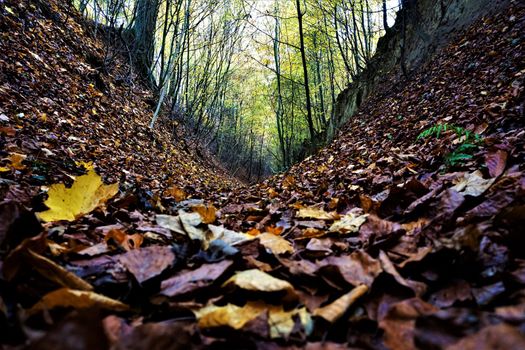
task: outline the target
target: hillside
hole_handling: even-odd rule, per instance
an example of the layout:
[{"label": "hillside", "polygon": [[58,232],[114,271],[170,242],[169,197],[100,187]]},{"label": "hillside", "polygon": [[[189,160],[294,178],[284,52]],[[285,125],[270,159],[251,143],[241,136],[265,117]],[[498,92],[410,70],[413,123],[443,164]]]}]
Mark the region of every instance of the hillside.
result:
[{"label": "hillside", "polygon": [[[152,112],[147,89],[118,80],[127,68],[121,61],[109,73],[97,70],[103,47],[73,8],[54,0],[25,3],[10,0],[0,3],[0,143],[2,147],[0,221],[0,342],[5,348],[66,349],[185,349],[189,348],[296,349],[484,349],[525,347],[525,244],[523,236],[525,199],[525,95],[525,7],[517,1],[493,15],[479,19],[410,77],[389,76],[340,130],[331,144],[287,171],[254,186],[242,185],[223,171],[217,162],[196,147],[187,145],[181,125],[175,136],[168,122],[152,132],[147,126]],[[88,162],[92,162],[107,184],[102,184]],[[57,184],[63,182],[73,185],[69,190]]]},{"label": "hillside", "polygon": [[151,132],[148,126],[152,113],[153,94],[129,77],[129,67],[118,60],[110,66],[104,65],[105,53],[103,44],[93,37],[93,28],[86,24],[72,6],[60,1],[37,1],[33,3],[20,3],[13,1],[0,4],[2,13],[1,69],[0,76],[1,81],[0,94],[2,122],[2,158],[9,158],[16,154],[25,159],[23,171],[3,172],[4,177],[37,186],[67,180],[70,173],[77,171],[75,162],[93,161],[108,181],[117,181],[131,185],[140,184],[145,188],[159,192],[176,183],[181,188],[188,185],[202,191],[209,186],[215,189],[234,184],[213,160],[186,144],[181,127],[175,129],[175,121]]}]

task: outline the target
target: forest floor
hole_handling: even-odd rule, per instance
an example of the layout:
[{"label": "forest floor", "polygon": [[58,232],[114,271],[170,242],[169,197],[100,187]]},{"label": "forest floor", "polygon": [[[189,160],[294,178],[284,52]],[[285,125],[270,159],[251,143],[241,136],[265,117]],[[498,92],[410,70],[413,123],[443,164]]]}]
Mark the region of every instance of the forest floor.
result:
[{"label": "forest floor", "polygon": [[0,3],[0,342],[4,348],[69,349],[305,348],[310,349],[366,348],[371,349],[462,349],[525,348],[525,83],[525,7],[516,2],[503,12],[479,21],[408,79],[395,77],[372,96],[342,130],[332,144],[282,174],[248,187],[229,177],[209,155],[184,140],[184,132],[166,120],[153,132],[148,127],[152,96],[145,88],[125,82],[127,66],[116,61],[103,72],[104,47],[76,12],[59,0],[24,2],[9,0]]}]

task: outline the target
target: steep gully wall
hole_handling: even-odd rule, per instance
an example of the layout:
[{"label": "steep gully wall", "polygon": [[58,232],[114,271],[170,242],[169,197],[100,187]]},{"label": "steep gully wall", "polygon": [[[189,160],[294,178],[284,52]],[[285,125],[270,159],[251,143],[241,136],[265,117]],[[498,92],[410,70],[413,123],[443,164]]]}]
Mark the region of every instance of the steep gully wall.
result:
[{"label": "steep gully wall", "polygon": [[[375,92],[378,86],[394,75],[402,75],[401,60],[403,42],[405,46],[404,55],[405,68],[408,75],[429,60],[436,51],[448,43],[455,33],[467,27],[480,17],[499,10],[508,5],[512,0],[404,0],[404,9],[398,12],[395,25],[379,40],[377,50],[367,67],[338,97],[335,108],[335,117],[325,134],[328,142],[333,138],[338,128],[351,118],[369,95]],[[400,84],[406,83],[407,79],[401,76]],[[403,31],[403,21],[406,26]]]}]

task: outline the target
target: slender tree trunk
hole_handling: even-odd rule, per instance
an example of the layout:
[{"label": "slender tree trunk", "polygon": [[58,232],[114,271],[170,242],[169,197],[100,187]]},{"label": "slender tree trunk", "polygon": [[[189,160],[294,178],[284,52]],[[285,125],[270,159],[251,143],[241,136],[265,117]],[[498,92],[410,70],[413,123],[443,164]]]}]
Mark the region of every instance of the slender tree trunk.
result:
[{"label": "slender tree trunk", "polygon": [[383,26],[385,31],[386,31],[390,28],[388,26],[387,9],[387,1],[385,0],[382,1],[383,19]]},{"label": "slender tree trunk", "polygon": [[308,71],[306,55],[304,39],[303,22],[303,18],[304,14],[301,9],[300,0],[296,0],[296,4],[298,16],[298,20],[300,41],[300,49],[302,61],[304,75],[305,95],[306,99],[307,119],[308,126],[312,143],[315,142],[315,131],[313,122],[311,101],[308,75]]},{"label": "slender tree trunk", "polygon": [[274,58],[276,70],[277,92],[276,122],[280,147],[282,159],[282,164],[284,168],[288,162],[283,131],[283,101],[282,94],[281,75],[280,52],[280,33],[279,10],[279,0],[275,0],[275,36],[273,45],[274,53]]}]

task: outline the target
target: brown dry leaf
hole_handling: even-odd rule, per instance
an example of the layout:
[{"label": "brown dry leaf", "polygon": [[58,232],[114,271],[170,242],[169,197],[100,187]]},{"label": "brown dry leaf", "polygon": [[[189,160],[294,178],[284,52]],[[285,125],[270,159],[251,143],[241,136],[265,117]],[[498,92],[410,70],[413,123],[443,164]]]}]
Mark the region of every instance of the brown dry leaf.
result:
[{"label": "brown dry leaf", "polygon": [[490,176],[494,178],[500,176],[505,170],[507,162],[508,154],[506,151],[498,150],[494,152],[490,152],[485,155],[485,162],[487,166]]},{"label": "brown dry leaf", "polygon": [[195,270],[186,270],[180,272],[175,276],[163,281],[161,284],[161,290],[160,294],[170,297],[174,297],[174,296],[188,293],[212,284],[216,280],[223,275],[226,270],[234,263],[229,260],[224,260],[218,263],[205,264]]},{"label": "brown dry leaf", "polygon": [[427,287],[424,283],[415,281],[411,281],[406,279],[401,276],[387,255],[387,254],[382,251],[380,251],[379,259],[382,267],[384,271],[393,276],[396,281],[400,284],[414,291],[416,296],[420,296],[425,293]]},{"label": "brown dry leaf", "polygon": [[143,241],[143,236],[139,234],[127,235],[124,231],[117,229],[111,229],[106,235],[104,239],[106,243],[109,243],[110,241],[115,242],[118,246],[127,251],[138,248],[142,245]]},{"label": "brown dry leaf", "polygon": [[74,289],[89,291],[93,290],[93,286],[88,283],[73,273],[45,257],[36,253],[29,249],[26,253],[26,262],[30,265],[32,269],[36,270],[39,274],[63,287],[68,287]]},{"label": "brown dry leaf", "polygon": [[175,258],[174,254],[169,246],[148,246],[150,247],[141,248],[133,250],[119,256],[118,259],[123,266],[131,273],[133,274],[138,282],[142,283],[154,277],[159,275],[174,262]]},{"label": "brown dry leaf", "polygon": [[211,224],[215,222],[217,209],[212,205],[207,206],[205,205],[198,205],[191,208],[193,212],[195,212],[199,213],[201,217],[204,224]]},{"label": "brown dry leaf", "polygon": [[385,331],[385,338],[384,343],[389,349],[396,350],[414,350],[418,349],[414,342],[414,336],[416,320],[419,316],[431,314],[439,310],[434,306],[425,302],[418,298],[412,298],[393,304],[389,309],[386,315],[379,323],[379,327]]},{"label": "brown dry leaf", "polygon": [[337,220],[340,216],[335,212],[327,212],[322,209],[315,207],[308,207],[306,208],[302,208],[298,210],[297,217],[300,218],[308,218],[322,220]]},{"label": "brown dry leaf", "polygon": [[90,291],[80,291],[67,288],[63,288],[54,291],[47,294],[28,311],[29,314],[33,314],[45,310],[49,310],[58,307],[72,307],[76,309],[80,309],[97,308],[114,311],[125,311],[129,309],[128,305],[121,302]]},{"label": "brown dry leaf", "polygon": [[363,214],[361,208],[356,208],[358,209],[353,210],[347,214],[344,215],[341,219],[337,221],[332,224],[329,230],[331,232],[337,232],[342,234],[353,233],[359,232],[359,228],[366,222],[368,216],[367,214]]},{"label": "brown dry leaf", "polygon": [[295,296],[295,291],[293,286],[288,282],[274,277],[266,273],[256,269],[251,269],[239,272],[238,272],[224,283],[223,286],[233,284],[242,289],[253,291],[270,292],[286,291],[291,296]]},{"label": "brown dry leaf", "polygon": [[507,324],[502,323],[495,325],[487,326],[476,333],[468,336],[462,339],[458,342],[450,346],[446,347],[446,350],[482,350],[505,349],[525,349],[525,335],[517,328]]},{"label": "brown dry leaf", "polygon": [[349,307],[353,305],[357,299],[358,299],[368,291],[368,287],[365,285],[360,285],[348,293],[342,296],[333,302],[314,311],[313,315],[321,317],[329,322],[333,323],[339,319],[347,311]]},{"label": "brown dry leaf", "polygon": [[4,135],[12,137],[16,135],[16,129],[15,129],[11,127],[0,127],[0,135],[4,134]]},{"label": "brown dry leaf", "polygon": [[290,242],[280,236],[270,233],[263,233],[257,237],[262,245],[267,249],[274,255],[279,255],[287,253],[293,253],[294,250]]},{"label": "brown dry leaf", "polygon": [[344,279],[349,283],[355,286],[363,284],[369,287],[371,287],[376,277],[382,272],[381,263],[367,254],[366,252],[359,250],[349,255],[337,257],[329,257],[320,262],[323,267],[324,268],[333,266],[338,269]]},{"label": "brown dry leaf", "polygon": [[42,233],[38,235],[24,240],[14,249],[9,253],[3,262],[2,269],[2,273],[5,279],[8,281],[12,280],[19,272],[23,267],[25,267],[23,263],[27,256],[27,251],[30,250],[37,253],[43,253],[47,249],[46,236],[46,232],[42,232]]}]

